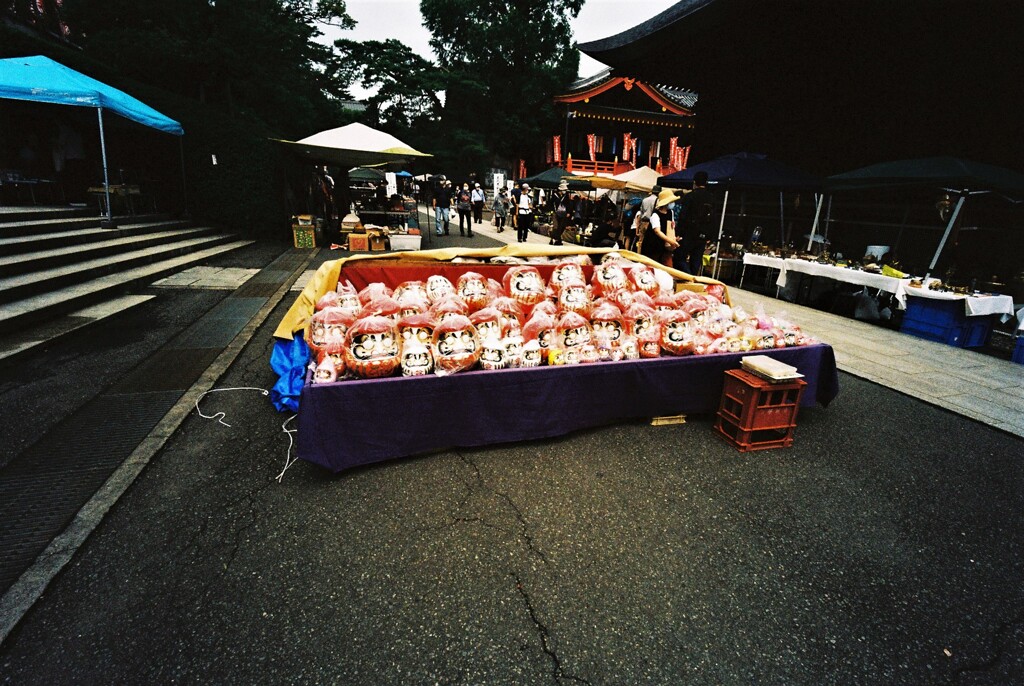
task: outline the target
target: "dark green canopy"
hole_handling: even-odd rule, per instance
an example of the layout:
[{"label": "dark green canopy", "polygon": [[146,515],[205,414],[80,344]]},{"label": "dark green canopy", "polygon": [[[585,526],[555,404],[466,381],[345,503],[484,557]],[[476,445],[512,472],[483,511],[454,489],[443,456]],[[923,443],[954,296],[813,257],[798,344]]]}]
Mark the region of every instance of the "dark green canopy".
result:
[{"label": "dark green canopy", "polygon": [[357,167],[349,171],[348,175],[350,180],[355,181],[366,181],[377,182],[384,181],[386,177],[384,173],[374,169],[363,167]]},{"label": "dark green canopy", "polygon": [[841,190],[893,186],[935,186],[957,192],[963,191],[972,192],[995,191],[1020,198],[1024,197],[1024,174],[1010,169],[953,157],[935,157],[892,161],[869,166],[829,177],[827,183],[829,190]]},{"label": "dark green canopy", "polygon": [[518,184],[527,183],[532,187],[548,189],[556,189],[564,178],[566,181],[570,190],[585,191],[593,190],[593,186],[589,182],[577,180],[572,178],[572,174],[560,167],[553,167],[543,172],[530,177],[523,178],[518,180]]}]

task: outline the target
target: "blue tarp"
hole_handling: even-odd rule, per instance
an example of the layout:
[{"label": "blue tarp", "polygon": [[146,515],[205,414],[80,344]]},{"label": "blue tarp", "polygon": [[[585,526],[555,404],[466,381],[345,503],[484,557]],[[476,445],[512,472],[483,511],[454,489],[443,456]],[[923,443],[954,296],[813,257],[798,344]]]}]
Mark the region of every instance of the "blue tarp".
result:
[{"label": "blue tarp", "polygon": [[124,92],[84,75],[44,56],[0,59],[0,98],[12,99],[99,108],[115,112],[126,118],[149,127],[180,136],[184,133],[180,124]]},{"label": "blue tarp", "polygon": [[278,380],[271,390],[271,401],[278,411],[298,411],[300,395],[305,381],[306,366],[310,358],[310,351],[301,333],[297,333],[291,340],[276,339],[271,355],[270,366],[278,376]]}]

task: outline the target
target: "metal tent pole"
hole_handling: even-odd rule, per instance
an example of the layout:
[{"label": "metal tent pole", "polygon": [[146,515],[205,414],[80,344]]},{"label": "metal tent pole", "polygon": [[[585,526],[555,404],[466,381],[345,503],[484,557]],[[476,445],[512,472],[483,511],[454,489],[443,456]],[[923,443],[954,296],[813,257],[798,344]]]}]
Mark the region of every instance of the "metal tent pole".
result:
[{"label": "metal tent pole", "polygon": [[108,167],[103,118],[103,107],[97,108],[102,160],[104,183],[104,189],[106,208],[106,220],[100,224],[105,224],[104,228],[114,228],[114,224],[112,218],[109,184]]},{"label": "metal tent pole", "polygon": [[720,255],[720,250],[721,242],[724,230],[724,223],[729,195],[729,189],[727,188],[725,192],[718,236],[715,254],[715,266],[712,272],[712,278],[717,279],[717,276],[720,271],[721,260]]},{"label": "metal tent pole", "polygon": [[817,228],[818,228],[820,215],[824,199],[824,193],[818,197],[816,205],[816,210],[807,246],[807,253],[811,252],[812,247]]},{"label": "metal tent pole", "polygon": [[967,191],[960,194],[957,204],[951,217],[948,223],[943,236],[932,259],[925,277],[925,281],[930,277],[931,273],[934,268],[948,238],[956,221],[967,196]]}]

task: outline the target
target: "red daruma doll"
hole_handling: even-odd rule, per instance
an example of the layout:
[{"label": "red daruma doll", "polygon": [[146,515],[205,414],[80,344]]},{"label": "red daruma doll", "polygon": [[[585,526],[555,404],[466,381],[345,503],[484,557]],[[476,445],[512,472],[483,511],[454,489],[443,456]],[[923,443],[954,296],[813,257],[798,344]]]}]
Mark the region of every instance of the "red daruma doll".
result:
[{"label": "red daruma doll", "polygon": [[694,327],[690,315],[681,310],[673,310],[660,313],[658,318],[661,323],[661,335],[660,342],[661,348],[673,355],[679,356],[692,354],[695,349]]},{"label": "red daruma doll", "polygon": [[435,365],[439,373],[453,373],[468,369],[475,365],[479,359],[481,352],[481,344],[476,331],[469,318],[462,315],[452,315],[436,325],[433,335],[433,341],[435,352]]},{"label": "red daruma doll", "polygon": [[506,272],[503,279],[503,285],[505,293],[525,308],[529,308],[545,299],[546,286],[542,276],[536,267],[526,266],[512,266]]},{"label": "red daruma doll", "polygon": [[357,321],[348,329],[344,358],[347,369],[361,378],[377,378],[391,376],[400,365],[400,348],[397,327],[393,320],[380,316],[371,316]]},{"label": "red daruma doll", "polygon": [[458,280],[456,287],[456,292],[463,300],[469,308],[471,313],[486,306],[489,299],[489,292],[487,280],[481,274],[474,272],[465,272]]}]

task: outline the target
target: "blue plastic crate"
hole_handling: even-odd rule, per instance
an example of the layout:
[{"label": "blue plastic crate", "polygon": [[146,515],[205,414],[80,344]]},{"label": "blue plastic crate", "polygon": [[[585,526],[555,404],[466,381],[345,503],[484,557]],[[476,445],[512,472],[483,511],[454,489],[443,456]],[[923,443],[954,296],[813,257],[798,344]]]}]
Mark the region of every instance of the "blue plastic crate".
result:
[{"label": "blue plastic crate", "polygon": [[1012,361],[1019,364],[1024,364],[1024,335],[1023,335],[1016,338],[1016,343],[1012,357]]},{"label": "blue plastic crate", "polygon": [[992,330],[993,316],[967,316],[964,311],[964,303],[959,300],[940,300],[918,297],[908,297],[906,310],[900,332],[961,348],[981,347],[987,344]]}]

